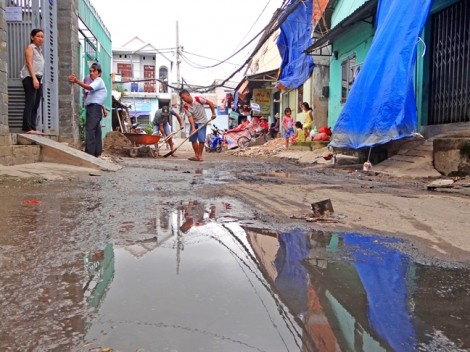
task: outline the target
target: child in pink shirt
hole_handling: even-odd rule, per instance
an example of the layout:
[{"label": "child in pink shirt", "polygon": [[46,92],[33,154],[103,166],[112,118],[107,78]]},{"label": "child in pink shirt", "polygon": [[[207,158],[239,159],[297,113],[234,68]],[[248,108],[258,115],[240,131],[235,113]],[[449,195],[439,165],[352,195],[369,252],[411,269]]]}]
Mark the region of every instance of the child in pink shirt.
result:
[{"label": "child in pink shirt", "polygon": [[291,116],[292,110],[288,107],[284,110],[284,114],[282,122],[283,130],[283,136],[285,139],[286,145],[286,149],[288,149],[289,145],[289,140],[294,134],[294,130],[293,125],[294,127],[294,121],[292,117]]}]

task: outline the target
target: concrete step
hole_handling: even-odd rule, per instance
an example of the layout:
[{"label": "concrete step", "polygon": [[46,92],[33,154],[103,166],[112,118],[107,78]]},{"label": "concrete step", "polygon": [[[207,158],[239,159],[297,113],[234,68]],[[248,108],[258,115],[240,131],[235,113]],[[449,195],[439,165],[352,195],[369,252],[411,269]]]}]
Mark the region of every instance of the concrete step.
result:
[{"label": "concrete step", "polygon": [[12,145],[0,147],[0,164],[6,166],[11,166],[15,165],[28,164],[32,163],[39,162],[40,158],[41,147],[38,145]]},{"label": "concrete step", "polygon": [[397,154],[380,163],[373,167],[373,170],[399,177],[437,177],[441,174],[433,168],[433,140],[421,140],[414,140],[407,143],[403,144]]},{"label": "concrete step", "polygon": [[[19,138],[17,137],[25,134],[11,134],[11,144],[16,145],[34,145],[35,143],[34,141],[23,138]],[[58,136],[54,135],[44,135],[43,138],[46,138],[57,142],[58,140]]]},{"label": "concrete step", "polygon": [[31,143],[41,147],[39,161],[66,164],[77,166],[97,169],[105,171],[116,171],[120,169],[120,166],[108,161],[90,155],[44,136],[28,134],[17,134],[17,143],[21,145]]}]

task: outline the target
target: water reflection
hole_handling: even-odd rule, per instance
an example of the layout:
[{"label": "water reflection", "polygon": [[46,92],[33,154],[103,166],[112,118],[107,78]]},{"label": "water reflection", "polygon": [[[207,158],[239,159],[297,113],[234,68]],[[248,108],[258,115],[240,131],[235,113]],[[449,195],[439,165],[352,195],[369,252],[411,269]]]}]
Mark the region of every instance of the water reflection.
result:
[{"label": "water reflection", "polygon": [[432,351],[465,349],[470,347],[470,340],[466,333],[470,319],[470,287],[468,270],[447,269],[417,264],[399,250],[401,241],[384,237],[316,232],[307,233],[297,230],[283,233],[243,227],[229,218],[231,205],[220,201],[209,203],[193,201],[181,203],[173,209],[163,208],[147,226],[148,233],[138,241],[121,245],[108,245],[89,259],[90,283],[87,288],[90,305],[99,309],[87,335],[87,342],[97,348],[108,346],[123,350],[165,350],[194,351],[195,347],[207,351],[410,351],[421,350]]},{"label": "water reflection", "polygon": [[256,254],[270,279],[291,311],[302,319],[306,331],[318,350],[327,351],[345,350],[358,351],[406,351],[423,350],[430,351],[469,349],[470,340],[466,333],[470,320],[469,307],[469,270],[446,269],[416,264],[406,255],[395,248],[399,240],[353,234],[329,234],[318,232],[308,234],[297,231],[272,235],[251,230],[247,233]]}]

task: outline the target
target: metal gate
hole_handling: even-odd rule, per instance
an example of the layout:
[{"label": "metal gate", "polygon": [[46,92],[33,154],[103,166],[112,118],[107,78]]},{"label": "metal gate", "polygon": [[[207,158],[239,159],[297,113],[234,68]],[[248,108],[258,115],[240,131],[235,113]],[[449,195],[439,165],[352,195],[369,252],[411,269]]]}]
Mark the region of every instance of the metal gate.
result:
[{"label": "metal gate", "polygon": [[8,69],[8,117],[10,132],[20,132],[22,127],[22,118],[24,106],[24,92],[20,76],[20,71],[24,63],[24,50],[30,41],[30,33],[33,28],[40,28],[44,29],[45,39],[43,46],[43,51],[46,64],[45,69],[43,87],[44,96],[38,115],[38,128],[49,134],[57,135],[59,130],[58,121],[58,57],[57,42],[58,38],[57,27],[57,9],[56,0],[13,0],[8,2],[7,7],[17,8],[17,16],[7,21]]},{"label": "metal gate", "polygon": [[432,50],[429,124],[439,124],[463,122],[470,121],[470,1],[463,0],[437,13],[432,16]]}]

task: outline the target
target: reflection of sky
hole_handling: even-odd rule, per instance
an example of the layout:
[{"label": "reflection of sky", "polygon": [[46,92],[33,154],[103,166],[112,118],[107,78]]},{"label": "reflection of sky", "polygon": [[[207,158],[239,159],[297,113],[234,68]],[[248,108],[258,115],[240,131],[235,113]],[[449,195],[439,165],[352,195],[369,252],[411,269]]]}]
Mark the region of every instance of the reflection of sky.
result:
[{"label": "reflection of sky", "polygon": [[389,247],[382,237],[379,242],[377,237],[366,236],[357,234],[347,234],[342,236],[348,251],[352,253],[354,258],[354,265],[367,294],[368,309],[367,313],[374,330],[395,350],[400,351],[414,350],[415,338],[415,332],[407,306],[408,293],[406,283],[407,272],[410,265],[409,258],[395,249]]},{"label": "reflection of sky", "polygon": [[246,239],[239,240],[232,226],[230,232],[223,226],[212,223],[207,225],[191,229],[183,238],[185,245],[180,258],[179,273],[176,272],[176,237],[167,241],[164,246],[158,247],[138,260],[123,249],[115,249],[115,277],[86,339],[98,346],[109,346],[122,350],[134,350],[138,348],[149,350],[163,350],[167,348],[183,351],[193,351],[199,349],[209,351],[300,351],[299,328],[292,317],[274,295],[253,260],[252,253],[246,248]]}]

